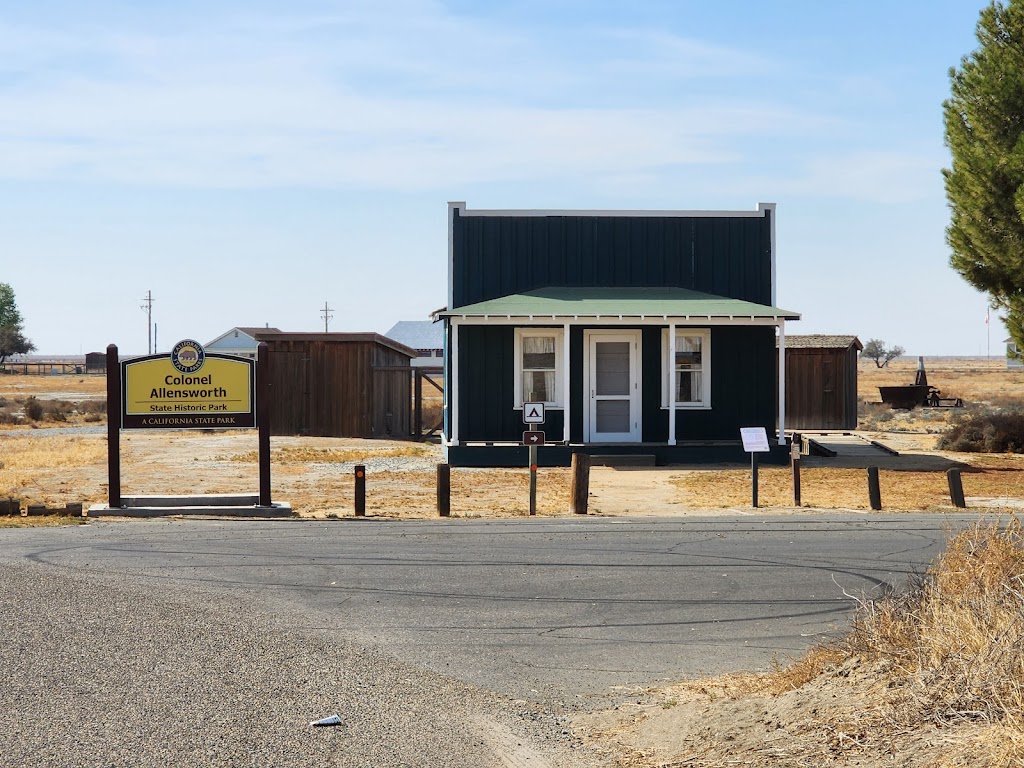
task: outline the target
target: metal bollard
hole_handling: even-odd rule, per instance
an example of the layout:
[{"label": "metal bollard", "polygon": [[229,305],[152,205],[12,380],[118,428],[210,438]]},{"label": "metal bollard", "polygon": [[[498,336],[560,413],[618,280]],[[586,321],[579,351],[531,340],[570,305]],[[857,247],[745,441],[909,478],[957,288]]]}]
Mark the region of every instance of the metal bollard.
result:
[{"label": "metal bollard", "polygon": [[355,481],[354,504],[356,517],[365,516],[366,473],[365,465],[355,465],[354,469]]},{"label": "metal bollard", "polygon": [[446,463],[438,463],[436,470],[436,505],[439,516],[444,517],[450,516],[450,466]]}]

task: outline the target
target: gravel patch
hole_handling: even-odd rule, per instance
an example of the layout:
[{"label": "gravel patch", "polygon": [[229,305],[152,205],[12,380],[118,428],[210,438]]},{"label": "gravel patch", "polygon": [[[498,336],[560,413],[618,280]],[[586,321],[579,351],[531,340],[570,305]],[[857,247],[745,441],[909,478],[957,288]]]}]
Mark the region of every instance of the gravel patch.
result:
[{"label": "gravel patch", "polygon": [[[242,600],[163,585],[152,587],[114,575],[73,575],[35,565],[0,564],[0,666],[5,674],[0,689],[0,763],[24,768],[77,766],[313,766],[546,766],[572,768],[597,765],[594,754],[585,755],[559,716],[405,664],[375,649],[288,629]],[[309,722],[336,713],[342,718],[339,726],[312,729]]]}]

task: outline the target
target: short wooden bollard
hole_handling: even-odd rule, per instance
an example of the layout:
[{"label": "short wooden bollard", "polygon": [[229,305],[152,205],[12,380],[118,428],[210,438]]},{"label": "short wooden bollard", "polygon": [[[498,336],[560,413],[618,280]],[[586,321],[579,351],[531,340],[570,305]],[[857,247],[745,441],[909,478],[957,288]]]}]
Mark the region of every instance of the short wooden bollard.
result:
[{"label": "short wooden bollard", "polygon": [[20,499],[9,498],[5,500],[0,500],[0,516],[20,516],[21,512],[21,503]]},{"label": "short wooden bollard", "polygon": [[364,465],[355,465],[354,470],[355,481],[354,504],[356,516],[365,516],[366,470]]},{"label": "short wooden bollard", "polygon": [[882,509],[879,475],[879,471],[878,467],[868,467],[867,471],[868,477],[868,487],[870,508],[877,511]]},{"label": "short wooden bollard", "polygon": [[446,463],[438,463],[436,469],[436,505],[439,516],[444,517],[450,516],[450,466]]},{"label": "short wooden bollard", "polygon": [[958,468],[951,468],[947,470],[947,476],[950,495],[952,503],[955,507],[963,509],[967,507],[963,489],[961,473]]},{"label": "short wooden bollard", "polygon": [[591,459],[590,454],[578,453],[572,453],[571,463],[570,513],[586,515],[588,511],[589,487],[589,474]]},{"label": "short wooden bollard", "polygon": [[798,507],[802,506],[800,467],[801,461],[799,456],[793,456],[791,462],[792,467],[793,489],[793,500],[794,506]]}]

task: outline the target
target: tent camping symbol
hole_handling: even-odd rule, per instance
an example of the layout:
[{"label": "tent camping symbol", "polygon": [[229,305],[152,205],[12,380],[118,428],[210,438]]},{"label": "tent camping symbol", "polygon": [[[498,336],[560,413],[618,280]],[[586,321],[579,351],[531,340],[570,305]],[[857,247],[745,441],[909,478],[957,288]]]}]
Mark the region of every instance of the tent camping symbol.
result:
[{"label": "tent camping symbol", "polygon": [[544,423],[544,403],[540,402],[526,402],[523,408],[523,417],[524,423],[531,424],[537,424]]}]

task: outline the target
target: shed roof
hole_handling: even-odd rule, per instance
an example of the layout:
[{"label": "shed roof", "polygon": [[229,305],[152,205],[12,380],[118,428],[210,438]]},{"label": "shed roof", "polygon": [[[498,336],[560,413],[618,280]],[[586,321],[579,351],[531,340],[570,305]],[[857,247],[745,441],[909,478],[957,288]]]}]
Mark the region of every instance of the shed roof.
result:
[{"label": "shed roof", "polygon": [[385,335],[389,338],[414,349],[442,349],[444,344],[444,330],[442,325],[434,321],[426,320],[422,321],[398,321]]},{"label": "shed roof", "polygon": [[235,332],[240,332],[253,339],[255,339],[257,333],[262,332],[280,332],[279,328],[266,326],[260,327],[248,327],[236,326],[221,334],[204,346],[212,346],[221,340],[226,338]]},{"label": "shed roof", "polygon": [[265,328],[257,332],[257,341],[312,341],[334,343],[344,343],[369,342],[382,345],[411,358],[417,357],[419,353],[405,345],[377,333],[369,332],[343,333],[295,332],[268,332]]},{"label": "shed roof", "polygon": [[785,338],[786,349],[847,349],[852,346],[856,347],[859,352],[863,349],[863,345],[857,336],[853,335],[791,335],[787,334]]},{"label": "shed roof", "polygon": [[585,317],[590,318],[613,317],[656,317],[689,319],[735,318],[799,320],[799,313],[771,306],[675,287],[546,287],[437,312],[437,317]]}]

